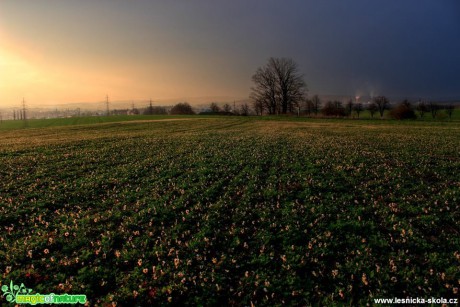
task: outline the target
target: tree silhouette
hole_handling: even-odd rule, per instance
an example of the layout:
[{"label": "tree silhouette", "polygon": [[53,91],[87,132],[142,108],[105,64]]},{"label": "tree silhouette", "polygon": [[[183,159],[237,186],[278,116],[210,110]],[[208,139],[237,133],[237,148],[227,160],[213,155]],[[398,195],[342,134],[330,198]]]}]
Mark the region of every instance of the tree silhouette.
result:
[{"label": "tree silhouette", "polygon": [[423,118],[426,111],[427,113],[428,109],[428,108],[425,102],[421,101],[420,100],[417,106],[417,110],[421,118]]},{"label": "tree silhouette", "polygon": [[298,65],[292,59],[286,58],[270,58],[265,66],[258,68],[252,78],[255,85],[251,88],[251,98],[255,103],[259,103],[270,114],[275,114],[280,113],[285,114],[289,112],[292,113],[304,99],[306,87],[303,77],[298,71]]},{"label": "tree silhouette", "polygon": [[247,103],[245,103],[241,105],[240,108],[240,115],[245,116],[249,115],[249,107]]},{"label": "tree silhouette", "polygon": [[353,106],[353,110],[356,112],[358,119],[360,115],[360,114],[363,110],[363,106],[362,103],[359,102],[357,103]]},{"label": "tree silhouette", "polygon": [[390,111],[390,116],[394,118],[399,120],[410,119],[416,119],[416,116],[414,111],[412,108],[411,103],[407,100],[405,100],[391,110]]},{"label": "tree silhouette", "polygon": [[313,104],[313,110],[316,116],[318,113],[321,105],[321,101],[318,95],[314,95],[311,100]]},{"label": "tree silhouette", "polygon": [[450,104],[449,104],[445,106],[445,110],[449,117],[450,120],[452,117],[453,112],[455,107],[454,106],[451,102]]},{"label": "tree silhouette", "polygon": [[377,103],[372,102],[368,105],[367,109],[369,112],[371,116],[371,118],[373,118],[375,113],[377,112],[378,108],[376,104]]},{"label": "tree silhouette", "polygon": [[439,108],[439,105],[432,101],[430,103],[429,101],[428,108],[431,114],[433,119],[436,118]]},{"label": "tree silhouette", "polygon": [[227,113],[230,113],[231,111],[231,106],[229,104],[225,104],[223,107],[223,111]]},{"label": "tree silhouette", "polygon": [[195,113],[190,105],[186,102],[182,103],[179,103],[177,104],[171,109],[170,114],[173,115],[190,115],[195,114]]},{"label": "tree silhouette", "polygon": [[217,113],[220,112],[220,108],[214,101],[210,106],[211,112]]},{"label": "tree silhouette", "polygon": [[354,105],[352,100],[350,100],[352,99],[348,100],[345,106],[346,113],[349,117],[350,116],[352,115],[353,107]]},{"label": "tree silhouette", "polygon": [[379,112],[381,118],[383,117],[384,113],[384,112],[387,108],[389,103],[388,99],[384,96],[379,96],[374,99],[374,101],[375,103]]}]

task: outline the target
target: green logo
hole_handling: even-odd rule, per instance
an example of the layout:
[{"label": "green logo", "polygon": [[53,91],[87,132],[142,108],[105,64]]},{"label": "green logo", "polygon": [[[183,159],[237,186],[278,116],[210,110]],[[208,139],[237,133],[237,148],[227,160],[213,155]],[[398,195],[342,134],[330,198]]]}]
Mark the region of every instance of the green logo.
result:
[{"label": "green logo", "polygon": [[86,302],[86,295],[70,295],[66,294],[58,295],[53,293],[45,295],[38,294],[30,294],[33,290],[29,288],[26,288],[22,282],[20,286],[14,285],[11,280],[9,287],[7,285],[3,285],[1,289],[6,300],[11,303],[36,305],[37,304],[78,304],[76,303],[85,304]]},{"label": "green logo", "polygon": [[16,301],[16,295],[21,294],[29,294],[32,290],[25,287],[23,283],[22,282],[20,286],[14,285],[12,281],[10,281],[10,286],[8,287],[7,285],[3,285],[1,289],[3,293],[3,296],[6,296],[6,300],[11,303],[17,302]]}]

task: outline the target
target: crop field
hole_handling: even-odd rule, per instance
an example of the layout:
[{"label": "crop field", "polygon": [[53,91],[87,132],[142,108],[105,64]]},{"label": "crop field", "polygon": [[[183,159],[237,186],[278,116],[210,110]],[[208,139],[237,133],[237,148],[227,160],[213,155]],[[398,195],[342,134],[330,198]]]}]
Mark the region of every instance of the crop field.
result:
[{"label": "crop field", "polygon": [[2,286],[12,281],[24,284],[38,293],[86,294],[90,305],[106,306],[188,305],[352,305],[373,304],[373,298],[414,297],[459,297],[460,282],[460,122],[415,122],[332,120],[260,120],[253,118],[200,118],[196,117],[93,124],[6,130],[0,132],[0,278]]}]

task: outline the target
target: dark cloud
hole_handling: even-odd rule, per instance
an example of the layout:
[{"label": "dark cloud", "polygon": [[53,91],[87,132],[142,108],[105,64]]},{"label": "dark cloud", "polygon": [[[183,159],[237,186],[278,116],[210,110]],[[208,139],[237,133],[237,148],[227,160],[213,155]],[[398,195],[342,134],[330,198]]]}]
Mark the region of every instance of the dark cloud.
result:
[{"label": "dark cloud", "polygon": [[[291,57],[298,62],[312,93],[355,95],[383,94],[393,96],[446,98],[451,97],[460,98],[460,33],[460,2],[453,0],[434,1],[428,0],[385,1],[351,0],[304,1],[300,0],[278,1],[273,0],[233,1],[180,0],[176,1],[129,1],[113,0],[66,2],[46,1],[34,2],[19,0],[6,3],[4,13],[0,12],[0,18],[16,26],[12,35],[37,44],[47,44],[46,50],[69,54],[85,54],[95,62],[111,62],[108,64],[142,67],[161,76],[169,74],[168,82],[189,82],[195,87],[225,89],[224,95],[247,96],[251,85],[251,74],[270,57]],[[149,73],[138,74],[144,76],[138,82],[144,82]],[[197,80],[201,80],[207,84],[200,85]]]}]

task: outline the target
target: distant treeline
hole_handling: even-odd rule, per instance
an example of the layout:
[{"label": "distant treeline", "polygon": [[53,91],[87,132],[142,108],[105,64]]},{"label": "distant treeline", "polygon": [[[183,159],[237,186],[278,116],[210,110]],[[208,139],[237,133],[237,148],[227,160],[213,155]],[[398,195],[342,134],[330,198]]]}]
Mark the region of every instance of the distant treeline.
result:
[{"label": "distant treeline", "polygon": [[[154,106],[150,104],[142,108],[111,109],[107,115],[191,115],[195,114],[204,115],[245,116],[280,115],[314,117],[349,118],[360,118],[364,113],[366,118],[391,118],[400,120],[409,119],[423,118],[440,119],[447,118],[451,119],[455,109],[460,107],[460,104],[452,102],[445,103],[421,100],[413,102],[406,99],[399,102],[391,102],[384,96],[378,96],[369,101],[363,102],[351,99],[343,101],[339,100],[329,100],[323,101],[317,94],[291,106],[291,110],[284,113],[265,107],[256,101],[228,104],[211,103],[208,107],[194,108],[185,101],[172,106]],[[0,112],[0,120],[12,119],[17,120],[22,120],[38,118],[59,118],[89,116],[106,116],[107,112],[99,111],[82,111],[78,108],[74,110],[59,110],[35,112],[28,110],[16,110],[9,112]]]},{"label": "distant treeline", "polygon": [[384,96],[379,96],[366,103],[362,103],[351,99],[346,102],[338,101],[329,101],[322,103],[319,97],[315,95],[312,99],[307,99],[303,106],[299,106],[299,113],[308,116],[341,117],[355,117],[359,118],[362,112],[367,111],[371,118],[378,117],[382,118],[385,116],[397,119],[408,119],[423,118],[428,115],[435,119],[442,113],[451,119],[453,112],[456,107],[454,103],[441,104],[433,101],[429,102],[424,101],[412,102],[406,99],[398,103],[390,103],[388,99]]}]

